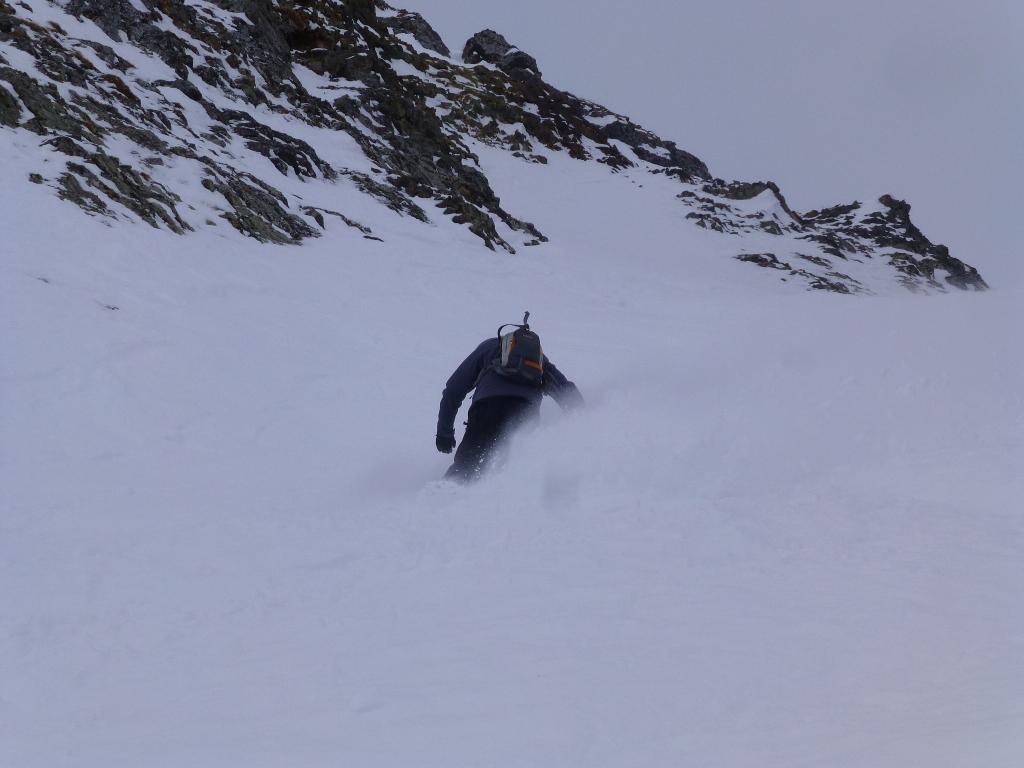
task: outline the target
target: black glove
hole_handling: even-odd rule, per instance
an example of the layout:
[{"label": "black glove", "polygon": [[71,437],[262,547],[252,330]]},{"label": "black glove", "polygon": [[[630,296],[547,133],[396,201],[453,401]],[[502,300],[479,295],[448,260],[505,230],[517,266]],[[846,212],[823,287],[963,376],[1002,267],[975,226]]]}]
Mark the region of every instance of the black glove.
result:
[{"label": "black glove", "polygon": [[454,449],[456,445],[456,442],[453,436],[443,436],[437,435],[435,441],[436,447],[438,451],[447,454],[451,453]]}]

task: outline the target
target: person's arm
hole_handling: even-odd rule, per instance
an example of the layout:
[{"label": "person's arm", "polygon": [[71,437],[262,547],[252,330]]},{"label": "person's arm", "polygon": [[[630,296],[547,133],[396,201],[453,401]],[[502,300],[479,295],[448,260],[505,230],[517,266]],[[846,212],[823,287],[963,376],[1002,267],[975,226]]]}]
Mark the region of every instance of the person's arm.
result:
[{"label": "person's arm", "polygon": [[556,366],[545,356],[544,361],[544,393],[550,396],[558,403],[561,408],[568,410],[583,406],[584,401],[576,385],[560,372]]},{"label": "person's arm", "polygon": [[497,339],[490,339],[480,344],[458,367],[448,380],[442,395],[439,410],[436,437],[454,439],[454,423],[458,412],[466,396],[474,387],[485,365],[491,362],[496,355]]}]

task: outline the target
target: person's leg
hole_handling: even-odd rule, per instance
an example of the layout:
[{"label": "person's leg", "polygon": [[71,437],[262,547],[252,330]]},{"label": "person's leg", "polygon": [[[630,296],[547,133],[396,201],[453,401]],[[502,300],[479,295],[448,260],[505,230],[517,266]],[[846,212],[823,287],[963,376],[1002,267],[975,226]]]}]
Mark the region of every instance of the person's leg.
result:
[{"label": "person's leg", "polygon": [[497,438],[500,425],[499,419],[500,411],[495,402],[498,398],[489,398],[472,403],[469,410],[466,430],[456,450],[453,463],[445,474],[445,478],[463,481],[467,481],[477,478],[481,472],[489,455],[491,447]]},{"label": "person's leg", "polygon": [[444,477],[467,482],[478,478],[486,469],[496,447],[518,425],[536,411],[536,406],[525,399],[512,397],[493,397],[475,402],[470,408],[467,428],[462,441],[457,448],[453,463]]},{"label": "person's leg", "polygon": [[489,453],[488,466],[495,469],[500,469],[504,464],[508,454],[507,442],[518,429],[536,419],[539,415],[539,404],[522,398],[502,398],[503,402],[499,406],[501,410],[496,436]]}]

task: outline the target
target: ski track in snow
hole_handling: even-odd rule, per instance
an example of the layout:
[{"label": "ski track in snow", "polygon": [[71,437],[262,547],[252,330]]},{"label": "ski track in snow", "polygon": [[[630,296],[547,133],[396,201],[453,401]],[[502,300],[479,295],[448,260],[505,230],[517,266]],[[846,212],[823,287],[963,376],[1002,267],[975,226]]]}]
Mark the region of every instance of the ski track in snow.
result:
[{"label": "ski track in snow", "polygon": [[[938,298],[821,296],[778,284],[716,252],[713,238],[679,225],[683,210],[648,176],[615,175],[553,156],[548,166],[526,165],[476,146],[506,205],[543,221],[552,243],[511,256],[490,253],[460,227],[441,221],[431,229],[381,210],[360,212],[385,244],[342,233],[297,248],[258,246],[222,226],[185,237],[91,219],[34,186],[0,189],[6,245],[0,265],[0,389],[0,764],[25,768],[148,766],[900,766],[1018,766],[1024,753],[1024,518],[1021,505],[1024,368],[1020,362],[1021,294],[1014,290]],[[473,488],[433,483],[447,465],[431,444],[443,380],[476,343],[529,308],[551,358],[580,386],[589,407],[568,417],[546,403],[540,426],[516,437],[503,469]],[[18,147],[7,146],[4,166],[20,174]]]}]

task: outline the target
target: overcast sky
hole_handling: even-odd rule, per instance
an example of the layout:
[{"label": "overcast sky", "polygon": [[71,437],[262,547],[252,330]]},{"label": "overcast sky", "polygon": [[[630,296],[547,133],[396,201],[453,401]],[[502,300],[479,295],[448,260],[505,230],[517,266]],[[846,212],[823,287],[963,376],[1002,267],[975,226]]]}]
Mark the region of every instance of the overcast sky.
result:
[{"label": "overcast sky", "polygon": [[1024,0],[861,0],[847,3],[834,0],[719,0],[709,3],[667,0],[392,0],[392,4],[421,12],[457,53],[471,33],[491,27],[536,57],[547,81],[625,114],[702,158],[718,177],[777,180],[793,207],[803,210],[889,192],[912,203],[914,219],[933,241],[947,243],[955,254],[978,267],[994,286],[1024,282],[1024,193]]}]

